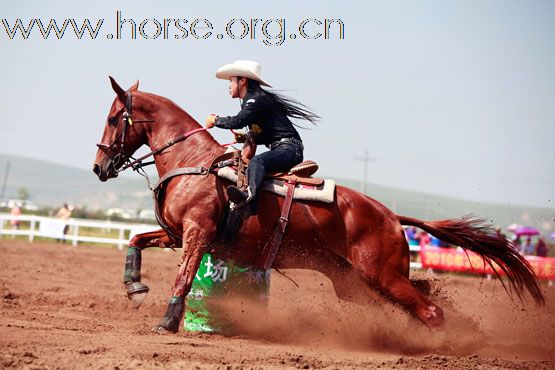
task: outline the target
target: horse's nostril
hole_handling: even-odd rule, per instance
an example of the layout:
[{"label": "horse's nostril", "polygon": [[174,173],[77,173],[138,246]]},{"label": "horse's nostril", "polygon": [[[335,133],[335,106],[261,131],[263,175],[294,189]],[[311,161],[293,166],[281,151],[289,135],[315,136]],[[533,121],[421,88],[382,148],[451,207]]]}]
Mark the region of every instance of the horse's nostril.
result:
[{"label": "horse's nostril", "polygon": [[101,173],[100,166],[98,164],[94,164],[93,167],[93,172],[98,176],[100,176],[100,171]]}]

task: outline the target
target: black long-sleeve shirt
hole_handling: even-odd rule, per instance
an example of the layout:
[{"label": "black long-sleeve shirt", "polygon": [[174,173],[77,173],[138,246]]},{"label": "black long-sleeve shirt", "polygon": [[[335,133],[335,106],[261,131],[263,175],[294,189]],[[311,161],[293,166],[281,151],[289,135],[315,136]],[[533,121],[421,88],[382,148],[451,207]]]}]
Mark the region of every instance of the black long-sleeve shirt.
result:
[{"label": "black long-sleeve shirt", "polygon": [[257,91],[252,91],[246,93],[241,106],[241,110],[236,116],[218,117],[215,123],[216,127],[227,129],[238,129],[247,126],[254,134],[254,139],[257,144],[267,145],[285,138],[294,138],[301,140],[299,134],[286,114],[269,98],[263,92]]}]

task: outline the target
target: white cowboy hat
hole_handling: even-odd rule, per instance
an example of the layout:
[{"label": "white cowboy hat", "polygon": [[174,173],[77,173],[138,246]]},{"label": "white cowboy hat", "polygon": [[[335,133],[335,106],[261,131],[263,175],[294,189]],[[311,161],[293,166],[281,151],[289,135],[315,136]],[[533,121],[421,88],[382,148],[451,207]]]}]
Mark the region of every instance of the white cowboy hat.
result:
[{"label": "white cowboy hat", "polygon": [[237,60],[231,64],[227,64],[219,68],[216,73],[216,77],[219,79],[229,80],[232,77],[245,77],[253,80],[258,82],[262,85],[266,86],[271,87],[268,83],[263,80],[260,75],[261,73],[261,67],[259,63],[253,61],[245,60]]}]

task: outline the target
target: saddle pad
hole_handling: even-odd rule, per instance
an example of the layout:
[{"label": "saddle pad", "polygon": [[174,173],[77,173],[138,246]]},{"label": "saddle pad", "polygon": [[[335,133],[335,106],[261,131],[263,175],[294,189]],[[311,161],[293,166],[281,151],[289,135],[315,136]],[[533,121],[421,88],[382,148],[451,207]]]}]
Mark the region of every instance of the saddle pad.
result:
[{"label": "saddle pad", "polygon": [[[322,186],[315,187],[303,185],[297,185],[295,191],[293,199],[302,200],[317,201],[327,203],[333,203],[335,199],[335,181],[330,179],[325,179]],[[283,181],[275,180],[269,180],[267,179],[264,184],[264,190],[274,193],[281,196],[285,196],[288,188],[285,186]],[[225,167],[218,170],[218,176],[233,182],[236,183],[237,179],[237,175],[233,169],[229,167]]]}]

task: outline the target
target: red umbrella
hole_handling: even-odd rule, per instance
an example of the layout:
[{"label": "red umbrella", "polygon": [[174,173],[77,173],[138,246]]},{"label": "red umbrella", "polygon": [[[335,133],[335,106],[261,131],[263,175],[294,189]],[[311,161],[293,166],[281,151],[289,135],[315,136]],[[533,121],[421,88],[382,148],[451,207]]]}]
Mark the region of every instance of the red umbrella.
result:
[{"label": "red umbrella", "polygon": [[520,227],[515,230],[515,234],[519,236],[531,236],[538,235],[541,233],[536,229],[531,227],[523,226],[521,227]]}]

